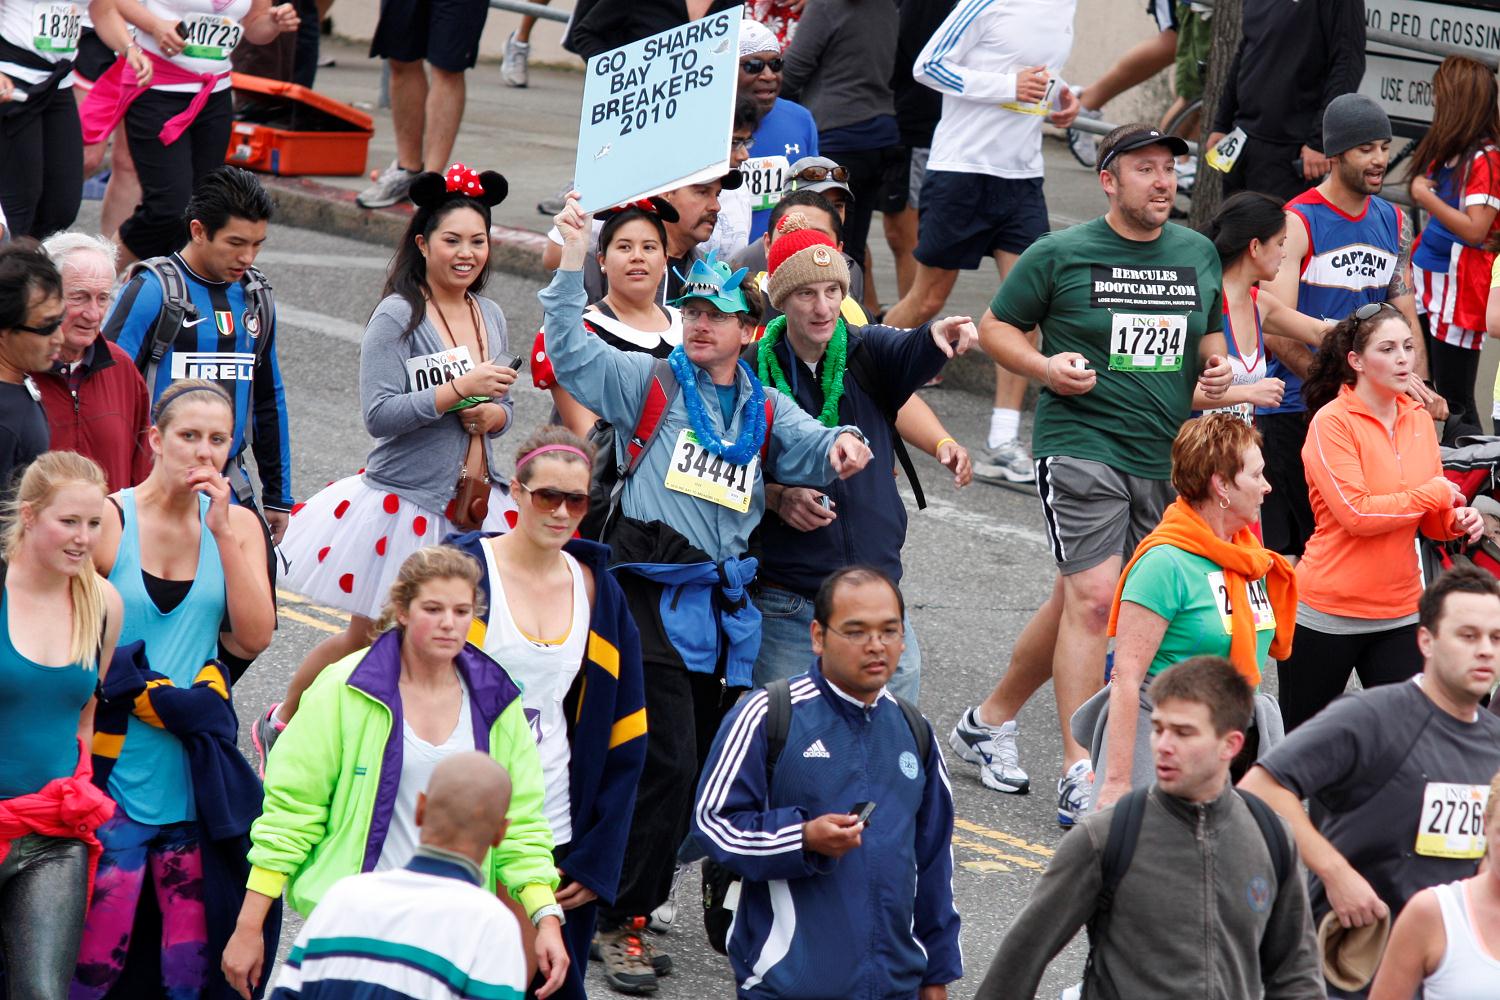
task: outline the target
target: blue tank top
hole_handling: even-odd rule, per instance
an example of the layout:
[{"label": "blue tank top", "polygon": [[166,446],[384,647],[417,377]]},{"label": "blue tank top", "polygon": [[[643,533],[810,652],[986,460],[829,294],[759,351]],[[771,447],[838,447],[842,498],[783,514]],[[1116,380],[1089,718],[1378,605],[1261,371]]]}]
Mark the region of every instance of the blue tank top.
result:
[{"label": "blue tank top", "polygon": [[[1401,212],[1387,200],[1371,196],[1363,214],[1351,218],[1329,202],[1314,188],[1291,200],[1286,209],[1300,216],[1309,234],[1309,248],[1299,282],[1297,310],[1315,318],[1341,320],[1364,304],[1384,301],[1399,260]],[[1275,358],[1269,359],[1267,376],[1281,378],[1287,385],[1281,406],[1275,409],[1258,409],[1257,414],[1305,412],[1301,395],[1302,381]]]},{"label": "blue tank top", "polygon": [[[169,613],[163,614],[147,592],[141,565],[137,510],[132,488],[119,493],[124,525],[110,579],[122,597],[125,614],[119,644],[143,640],[150,669],[168,677],[175,686],[189,687],[201,666],[218,655],[218,638],[226,611],[225,581],[217,545],[206,523],[209,498],[199,497],[200,538],[197,565],[192,584],[183,600]],[[185,748],[176,736],[130,716],[122,752],[108,779],[108,792],[130,819],[143,824],[162,825],[195,819],[190,770]]]},{"label": "blue tank top", "polygon": [[95,690],[97,673],[77,663],[54,667],[38,664],[18,652],[10,639],[9,607],[0,591],[0,735],[0,800],[34,793],[54,779],[72,776],[78,763],[77,733],[80,714]]}]

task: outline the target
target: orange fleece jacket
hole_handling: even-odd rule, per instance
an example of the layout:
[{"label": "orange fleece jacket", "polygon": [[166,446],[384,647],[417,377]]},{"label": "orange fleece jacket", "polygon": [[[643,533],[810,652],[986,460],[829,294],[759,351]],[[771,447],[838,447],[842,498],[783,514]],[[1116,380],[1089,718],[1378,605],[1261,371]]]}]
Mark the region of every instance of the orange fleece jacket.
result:
[{"label": "orange fleece jacket", "polygon": [[1327,614],[1370,619],[1394,618],[1415,613],[1422,589],[1415,539],[1417,531],[1437,539],[1454,538],[1454,491],[1443,475],[1434,423],[1419,403],[1399,395],[1394,433],[1390,432],[1349,386],[1342,387],[1338,396],[1313,416],[1302,455],[1316,528],[1297,567],[1299,600]]}]

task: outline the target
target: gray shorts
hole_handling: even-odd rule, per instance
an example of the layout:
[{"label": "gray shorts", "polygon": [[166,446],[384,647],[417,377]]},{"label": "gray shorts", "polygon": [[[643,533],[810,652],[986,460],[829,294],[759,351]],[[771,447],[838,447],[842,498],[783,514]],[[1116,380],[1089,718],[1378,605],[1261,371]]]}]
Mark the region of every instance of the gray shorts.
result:
[{"label": "gray shorts", "polygon": [[910,151],[909,185],[907,207],[915,210],[920,208],[920,191],[926,175],[931,150],[930,147],[913,147]]},{"label": "gray shorts", "polygon": [[1060,573],[1069,575],[1088,570],[1115,556],[1127,557],[1145,536],[1158,525],[1165,510],[1177,496],[1170,481],[1141,478],[1123,473],[1101,462],[1065,456],[1049,456],[1036,460],[1036,482],[1052,552]]}]

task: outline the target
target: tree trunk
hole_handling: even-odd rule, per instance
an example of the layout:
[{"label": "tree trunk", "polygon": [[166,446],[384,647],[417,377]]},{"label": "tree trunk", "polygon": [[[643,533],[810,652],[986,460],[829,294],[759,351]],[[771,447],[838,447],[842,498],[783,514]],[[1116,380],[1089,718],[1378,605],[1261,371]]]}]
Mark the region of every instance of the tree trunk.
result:
[{"label": "tree trunk", "polygon": [[1242,0],[1214,0],[1211,22],[1213,29],[1212,44],[1209,55],[1199,135],[1200,155],[1188,224],[1199,229],[1214,215],[1221,200],[1223,174],[1207,166],[1202,155],[1207,152],[1204,142],[1210,130],[1232,61],[1241,39],[1242,29]]}]

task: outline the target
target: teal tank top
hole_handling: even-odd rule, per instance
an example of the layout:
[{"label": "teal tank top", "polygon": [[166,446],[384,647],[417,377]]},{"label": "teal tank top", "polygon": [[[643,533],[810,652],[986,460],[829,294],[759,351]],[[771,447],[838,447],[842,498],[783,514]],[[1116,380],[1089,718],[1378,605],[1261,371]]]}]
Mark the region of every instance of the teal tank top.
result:
[{"label": "teal tank top", "polygon": [[[216,542],[205,522],[210,500],[200,495],[200,539],[196,572],[188,593],[173,611],[163,615],[147,591],[141,566],[137,511],[132,488],[119,493],[124,525],[115,561],[109,577],[124,601],[124,618],[119,644],[143,640],[150,669],[169,678],[175,686],[187,688],[203,664],[218,656],[218,638],[226,612],[225,580]],[[130,819],[143,824],[162,825],[195,819],[189,762],[180,739],[131,715],[120,757],[108,778],[108,792]]]},{"label": "teal tank top", "polygon": [[52,780],[71,776],[77,767],[79,747],[77,733],[80,714],[95,690],[97,673],[77,663],[56,667],[41,665],[20,654],[11,642],[9,607],[0,589],[0,735],[0,800],[35,793]]}]

